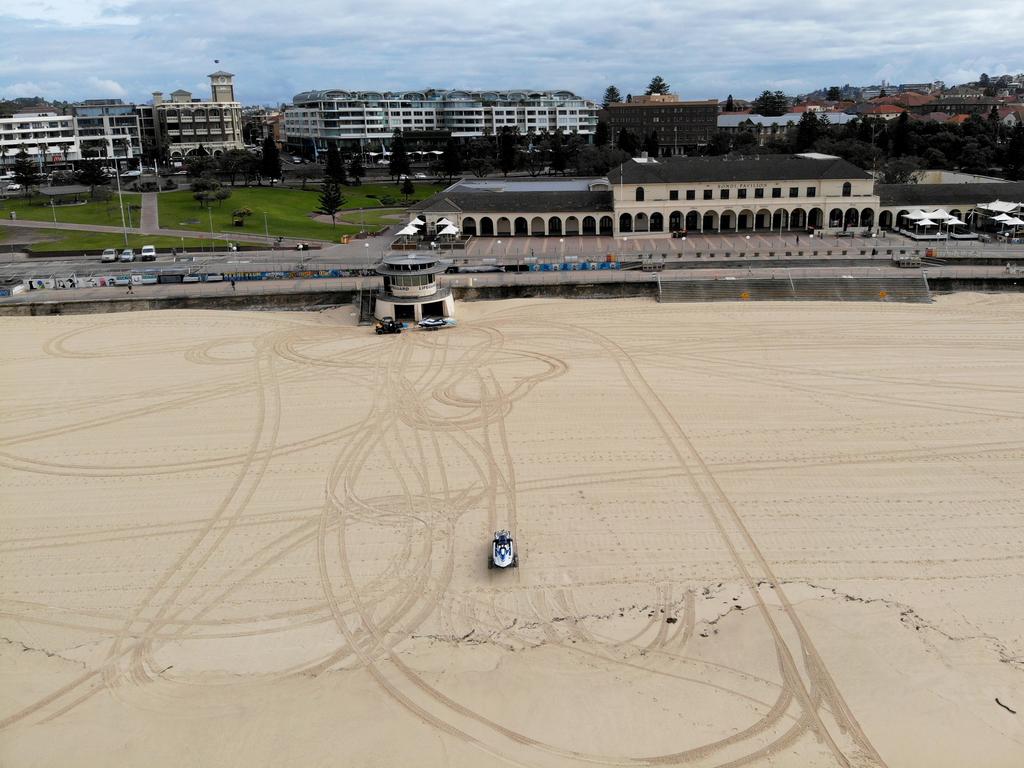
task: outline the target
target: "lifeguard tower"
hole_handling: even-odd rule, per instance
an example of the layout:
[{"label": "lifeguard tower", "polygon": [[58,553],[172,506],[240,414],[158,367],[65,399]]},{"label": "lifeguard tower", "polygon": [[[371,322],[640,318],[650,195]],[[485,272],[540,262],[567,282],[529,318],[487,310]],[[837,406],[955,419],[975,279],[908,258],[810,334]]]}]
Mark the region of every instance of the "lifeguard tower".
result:
[{"label": "lifeguard tower", "polygon": [[450,289],[438,287],[436,276],[445,271],[445,266],[439,262],[437,257],[427,253],[387,255],[375,269],[383,278],[383,292],[376,296],[373,313],[376,318],[391,317],[397,320],[409,320],[417,322],[426,317],[454,317],[454,301]]}]

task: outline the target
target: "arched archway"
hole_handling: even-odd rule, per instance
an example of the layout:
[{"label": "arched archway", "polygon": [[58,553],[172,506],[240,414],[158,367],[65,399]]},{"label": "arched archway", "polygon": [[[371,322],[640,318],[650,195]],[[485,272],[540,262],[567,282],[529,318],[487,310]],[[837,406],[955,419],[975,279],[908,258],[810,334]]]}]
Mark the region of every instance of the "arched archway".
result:
[{"label": "arched archway", "polygon": [[669,216],[669,231],[674,232],[681,230],[683,227],[682,215],[680,211],[672,211]]},{"label": "arched archway", "polygon": [[658,212],[655,212],[650,215],[649,227],[649,231],[654,232],[664,232],[664,218],[662,213]]},{"label": "arched archway", "polygon": [[837,228],[842,226],[843,220],[843,214],[842,210],[838,208],[833,208],[829,214],[829,221],[828,226],[831,228]]},{"label": "arched archway", "polygon": [[789,214],[789,229],[804,229],[807,225],[807,214],[805,210],[801,208],[796,208]]},{"label": "arched archway", "polygon": [[[748,209],[743,209],[736,215],[735,224],[733,228],[737,231],[752,230],[754,226],[755,219],[753,210]],[[725,228],[723,223],[723,229]]]},{"label": "arched archway", "polygon": [[489,217],[481,217],[480,222],[480,236],[494,236],[494,227],[492,219]]},{"label": "arched archway", "polygon": [[883,229],[891,229],[893,222],[893,215],[891,211],[882,211],[879,217],[879,226]]},{"label": "arched archway", "polygon": [[633,217],[627,213],[622,213],[619,218],[619,232],[633,232]]},{"label": "arched archway", "polygon": [[564,231],[566,235],[580,235],[580,230],[579,219],[575,216],[568,216],[565,222]]},{"label": "arched archway", "polygon": [[561,217],[550,217],[548,221],[548,229],[547,231],[548,235],[552,235],[557,236],[563,233]]},{"label": "arched archway", "polygon": [[776,231],[781,231],[789,229],[789,224],[790,214],[787,210],[783,209],[773,212],[771,220],[771,228]]},{"label": "arched archway", "polygon": [[649,231],[649,220],[647,214],[640,212],[635,215],[633,224],[635,232],[644,232]]},{"label": "arched archway", "polygon": [[844,230],[851,227],[855,227],[858,225],[859,217],[859,212],[854,208],[848,208],[844,215],[843,224]]},{"label": "arched archway", "polygon": [[462,220],[462,234],[470,236],[475,236],[477,233],[477,221],[472,217],[464,217]]},{"label": "arched archway", "polygon": [[596,219],[592,216],[585,216],[582,221],[582,235],[596,235]]},{"label": "arched archway", "polygon": [[714,211],[710,211],[703,214],[702,231],[708,232],[709,231],[718,231],[720,223],[718,213]]},{"label": "arched archway", "polygon": [[645,200],[645,191],[643,187],[637,187],[635,191],[635,201],[641,202]]},{"label": "arched archway", "polygon": [[696,211],[691,211],[686,214],[684,221],[686,230],[695,232],[701,229],[701,215]]},{"label": "arched archway", "polygon": [[532,218],[530,225],[531,235],[536,236],[545,236],[545,224],[544,219],[538,216]]},{"label": "arched archway", "polygon": [[754,222],[753,229],[758,230],[768,230],[771,225],[771,212],[767,209],[759,209],[754,217]]},{"label": "arched archway", "polygon": [[599,223],[599,235],[610,236],[614,234],[614,224],[612,216],[602,216]]},{"label": "arched archway", "polygon": [[497,219],[496,226],[496,234],[499,236],[511,236],[511,221],[506,217],[502,216]]},{"label": "arched archway", "polygon": [[870,208],[865,208],[860,213],[860,227],[873,227],[874,223],[874,210]]},{"label": "arched archway", "polygon": [[896,213],[895,219],[895,228],[902,228],[908,226],[909,223],[906,217],[909,212],[908,210],[901,210]]},{"label": "arched archway", "polygon": [[818,208],[813,208],[808,212],[807,221],[807,227],[813,229],[820,229],[823,225],[824,214],[822,209]]},{"label": "arched archway", "polygon": [[529,226],[526,217],[516,217],[514,221],[514,234],[517,236],[529,236]]}]

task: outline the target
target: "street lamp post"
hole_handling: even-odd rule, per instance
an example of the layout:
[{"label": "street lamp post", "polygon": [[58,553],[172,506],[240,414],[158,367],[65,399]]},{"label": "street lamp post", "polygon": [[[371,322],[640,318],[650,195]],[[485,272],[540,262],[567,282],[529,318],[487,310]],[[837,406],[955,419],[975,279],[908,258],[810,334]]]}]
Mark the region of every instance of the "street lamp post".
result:
[{"label": "street lamp post", "polygon": [[269,245],[269,231],[268,220],[266,211],[262,211],[265,227],[265,237]]}]

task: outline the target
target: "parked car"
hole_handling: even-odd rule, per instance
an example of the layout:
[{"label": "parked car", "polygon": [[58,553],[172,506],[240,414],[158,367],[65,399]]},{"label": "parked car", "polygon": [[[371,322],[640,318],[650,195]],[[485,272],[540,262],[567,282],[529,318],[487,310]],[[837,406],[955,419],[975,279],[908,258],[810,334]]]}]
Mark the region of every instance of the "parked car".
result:
[{"label": "parked car", "polygon": [[119,259],[122,262],[133,262],[135,259],[135,254],[134,249],[126,248],[121,253]]},{"label": "parked car", "polygon": [[7,185],[6,190],[8,192],[12,192],[21,191],[23,188],[21,184],[15,183]]},{"label": "parked car", "polygon": [[122,178],[131,177],[138,177],[142,175],[142,171],[138,170],[128,170],[121,173],[120,175]]},{"label": "parked car", "polygon": [[296,156],[292,156],[291,160],[293,164],[300,164],[304,163],[304,162],[303,158]]},{"label": "parked car", "polygon": [[155,261],[158,256],[154,245],[144,245],[141,250],[140,257],[140,261]]},{"label": "parked car", "polygon": [[421,172],[419,173],[415,173],[414,176],[415,179],[426,179],[428,178],[426,174]]},{"label": "parked car", "polygon": [[113,248],[104,249],[101,255],[101,262],[116,262],[118,257],[117,249]]}]

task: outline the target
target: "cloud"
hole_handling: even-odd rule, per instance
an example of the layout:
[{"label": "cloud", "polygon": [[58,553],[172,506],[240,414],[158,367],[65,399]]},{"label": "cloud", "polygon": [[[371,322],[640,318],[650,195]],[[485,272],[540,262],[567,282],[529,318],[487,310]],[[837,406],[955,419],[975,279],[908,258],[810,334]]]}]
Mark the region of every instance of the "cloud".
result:
[{"label": "cloud", "polygon": [[44,5],[6,3],[0,15],[6,45],[0,52],[0,90],[8,94],[17,83],[50,83],[49,98],[81,99],[112,94],[116,85],[129,100],[147,100],[152,91],[190,87],[198,95],[208,93],[205,75],[220,67],[236,73],[236,95],[245,103],[277,103],[308,89],[523,88],[566,88],[596,99],[611,82],[624,93],[640,93],[654,74],[661,74],[683,98],[750,97],[767,88],[798,92],[835,84],[871,84],[884,77],[891,82],[962,81],[988,73],[1024,72],[1024,49],[1017,36],[997,31],[1024,28],[1024,3],[972,8],[946,0],[912,0],[896,5],[887,0],[807,0],[798,4],[767,0],[721,0],[716,5],[647,0],[625,5],[619,0],[496,0],[472,4],[459,0],[378,0],[375,4],[345,0],[247,0],[243,14],[236,5],[194,0],[51,0]]},{"label": "cloud", "polygon": [[90,91],[98,96],[122,98],[127,96],[127,92],[123,86],[115,80],[109,79],[102,79],[95,76],[89,76],[86,80],[86,85],[89,87]]}]

